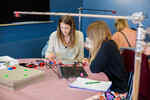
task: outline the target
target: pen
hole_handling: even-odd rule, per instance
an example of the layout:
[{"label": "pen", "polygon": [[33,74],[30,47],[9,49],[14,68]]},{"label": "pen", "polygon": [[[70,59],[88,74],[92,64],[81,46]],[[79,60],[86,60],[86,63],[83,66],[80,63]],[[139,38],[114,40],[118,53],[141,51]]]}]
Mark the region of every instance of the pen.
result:
[{"label": "pen", "polygon": [[92,84],[101,83],[98,81],[94,81],[96,82],[87,82],[84,84]]}]

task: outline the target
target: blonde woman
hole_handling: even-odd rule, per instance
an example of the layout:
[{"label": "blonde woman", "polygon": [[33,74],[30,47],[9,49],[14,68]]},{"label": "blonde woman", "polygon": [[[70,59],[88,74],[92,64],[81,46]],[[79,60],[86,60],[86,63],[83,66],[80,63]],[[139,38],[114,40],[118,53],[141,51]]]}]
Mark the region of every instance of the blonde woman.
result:
[{"label": "blonde woman", "polygon": [[112,81],[111,91],[113,91],[119,93],[126,93],[128,85],[127,86],[128,79],[128,75],[126,71],[125,73],[125,70],[122,59],[120,53],[120,52],[116,44],[112,39],[111,41],[111,34],[110,30],[107,25],[104,21],[98,21],[94,22],[88,26],[87,33],[88,38],[91,42],[90,43],[92,47],[90,48],[89,49],[91,55],[90,62],[90,68],[91,72],[96,73],[104,72],[108,77],[110,81]]},{"label": "blonde woman", "polygon": [[48,48],[45,54],[45,57],[49,59],[49,60],[53,60],[56,59],[60,61],[65,64],[72,63],[79,61],[83,61],[82,60],[84,56],[84,44],[83,33],[79,31],[76,30],[74,20],[72,16],[62,16],[59,20],[57,30],[52,33],[49,38],[48,44]]},{"label": "blonde woman", "polygon": [[115,25],[117,32],[113,34],[115,35],[112,36],[112,39],[116,42],[120,49],[120,47],[126,48],[131,47],[129,48],[134,48],[136,44],[136,31],[130,28],[128,24],[128,21],[125,19],[119,19],[115,20]]},{"label": "blonde woman", "polygon": [[[115,25],[117,32],[113,34],[115,35],[112,36],[112,39],[116,42],[120,49],[121,48],[135,48],[136,46],[136,31],[130,28],[128,24],[128,21],[124,19],[118,19],[115,21]],[[145,44],[143,52],[145,55],[150,55],[150,46]],[[149,31],[148,28],[147,31]]]}]

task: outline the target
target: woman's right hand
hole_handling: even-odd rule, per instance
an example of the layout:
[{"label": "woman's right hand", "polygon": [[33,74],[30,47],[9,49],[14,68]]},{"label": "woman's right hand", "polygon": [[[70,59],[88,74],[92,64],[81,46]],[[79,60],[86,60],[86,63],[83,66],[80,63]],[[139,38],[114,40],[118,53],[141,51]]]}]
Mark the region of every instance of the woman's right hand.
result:
[{"label": "woman's right hand", "polygon": [[56,60],[56,55],[54,53],[51,53],[45,57],[52,61],[55,60]]}]

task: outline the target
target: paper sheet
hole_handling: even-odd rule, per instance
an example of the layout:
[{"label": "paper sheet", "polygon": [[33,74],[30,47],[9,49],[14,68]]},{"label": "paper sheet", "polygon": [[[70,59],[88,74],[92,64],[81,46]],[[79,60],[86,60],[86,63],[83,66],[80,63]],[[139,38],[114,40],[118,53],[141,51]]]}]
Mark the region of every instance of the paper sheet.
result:
[{"label": "paper sheet", "polygon": [[[106,92],[110,87],[112,83],[111,81],[99,81],[86,78],[83,78],[79,77],[73,82],[72,82],[69,86],[73,88],[78,88],[90,90],[95,91],[101,91]],[[92,84],[87,84],[87,83],[91,83]]]}]

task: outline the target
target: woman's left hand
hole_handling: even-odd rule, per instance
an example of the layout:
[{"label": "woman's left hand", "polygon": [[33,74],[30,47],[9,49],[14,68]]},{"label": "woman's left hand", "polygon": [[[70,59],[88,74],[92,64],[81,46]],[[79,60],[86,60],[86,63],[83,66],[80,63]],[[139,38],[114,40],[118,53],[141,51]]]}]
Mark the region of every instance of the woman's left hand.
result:
[{"label": "woman's left hand", "polygon": [[82,60],[82,64],[85,66],[89,66],[89,59],[87,58],[83,58]]}]

